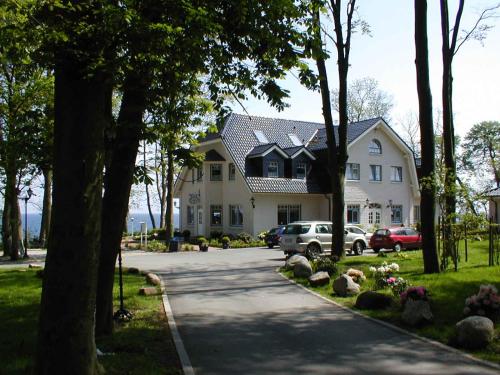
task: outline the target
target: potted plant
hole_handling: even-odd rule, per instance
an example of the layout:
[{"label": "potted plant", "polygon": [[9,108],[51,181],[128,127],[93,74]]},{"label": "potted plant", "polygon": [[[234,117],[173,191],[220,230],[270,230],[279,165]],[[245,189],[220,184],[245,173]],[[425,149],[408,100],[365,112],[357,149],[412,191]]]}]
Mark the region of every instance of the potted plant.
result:
[{"label": "potted plant", "polygon": [[208,251],[208,241],[205,237],[201,236],[199,238],[198,236],[198,240],[199,250],[203,252],[204,252]]},{"label": "potted plant", "polygon": [[223,236],[221,239],[222,244],[222,248],[224,249],[228,249],[229,247],[230,242],[230,238],[227,236]]}]

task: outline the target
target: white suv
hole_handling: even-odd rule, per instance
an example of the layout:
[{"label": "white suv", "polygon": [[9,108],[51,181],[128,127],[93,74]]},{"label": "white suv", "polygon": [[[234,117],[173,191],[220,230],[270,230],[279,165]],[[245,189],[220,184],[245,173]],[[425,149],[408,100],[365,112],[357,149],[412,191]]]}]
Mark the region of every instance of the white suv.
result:
[{"label": "white suv", "polygon": [[[280,248],[287,256],[298,253],[304,254],[310,258],[318,256],[319,254],[331,251],[332,239],[332,223],[327,221],[298,221],[287,225],[282,235]],[[358,234],[345,230],[345,250],[350,253],[361,255],[367,246],[366,240],[363,234]]]}]

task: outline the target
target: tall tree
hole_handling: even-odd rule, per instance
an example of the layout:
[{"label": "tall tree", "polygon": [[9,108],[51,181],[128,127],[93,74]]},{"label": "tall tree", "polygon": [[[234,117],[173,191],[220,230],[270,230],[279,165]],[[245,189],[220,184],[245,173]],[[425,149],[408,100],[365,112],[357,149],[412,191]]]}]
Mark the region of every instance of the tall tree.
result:
[{"label": "tall tree", "polygon": [[500,162],[498,159],[500,156],[500,122],[496,121],[484,121],[474,125],[465,136],[464,143],[462,147],[464,151],[462,157],[464,167],[469,171],[473,171],[476,176],[479,174],[484,177],[489,181],[493,180],[497,188],[500,187]]},{"label": "tall tree", "polygon": [[[390,120],[390,112],[393,106],[392,97],[378,87],[378,82],[373,78],[367,77],[352,81],[349,85],[347,92],[347,100],[348,116],[349,122],[357,122],[366,119],[378,117],[382,117],[386,120]],[[339,90],[335,88],[332,92],[333,97],[332,99],[334,110],[340,113],[339,102]]]},{"label": "tall tree", "polygon": [[421,148],[421,215],[422,245],[423,250],[424,268],[424,273],[439,273],[439,267],[436,244],[435,215],[436,197],[435,174],[433,116],[432,109],[432,96],[430,87],[428,53],[427,22],[427,0],[415,0],[414,4],[415,10],[415,41],[416,57],[415,62],[416,66],[417,88],[419,104],[419,113]]}]

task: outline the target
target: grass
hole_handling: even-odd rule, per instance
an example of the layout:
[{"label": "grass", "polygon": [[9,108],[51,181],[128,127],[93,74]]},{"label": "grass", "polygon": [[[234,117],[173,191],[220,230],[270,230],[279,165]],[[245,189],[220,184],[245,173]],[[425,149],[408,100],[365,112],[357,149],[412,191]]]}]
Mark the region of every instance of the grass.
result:
[{"label": "grass", "polygon": [[[374,280],[370,278],[369,267],[379,265],[385,261],[398,263],[401,270],[394,275],[408,280],[414,286],[425,286],[430,293],[431,305],[434,316],[434,323],[418,328],[405,326],[401,319],[401,307],[397,298],[391,308],[384,310],[358,310],[362,313],[374,318],[386,321],[406,329],[417,334],[448,344],[453,337],[455,324],[464,318],[463,311],[465,299],[470,296],[477,293],[481,284],[495,284],[500,290],[500,266],[488,267],[487,241],[475,242],[469,246],[469,253],[468,262],[463,261],[466,257],[462,254],[458,272],[448,270],[439,274],[423,274],[423,265],[421,251],[408,251],[403,253],[403,258],[394,253],[390,253],[385,257],[346,257],[338,263],[339,274],[350,268],[361,269],[368,278],[361,286],[361,291],[374,290]],[[354,306],[357,297],[338,297],[333,293],[331,284],[323,287],[310,287],[307,279],[294,279],[300,284],[344,306],[357,310]],[[500,324],[497,323],[495,328],[496,338],[485,350],[467,351],[480,358],[500,363]],[[293,279],[293,271],[284,271],[285,276]],[[390,290],[377,290],[391,296]]]},{"label": "grass", "polygon": [[[105,353],[114,353],[99,358],[100,363],[104,366],[107,374],[182,374],[179,361],[170,335],[160,296],[138,296],[138,290],[145,285],[143,276],[125,274],[124,279],[124,306],[135,315],[132,321],[116,326],[115,333],[111,336],[97,340],[97,347]],[[41,288],[41,280],[35,276],[36,270],[23,268],[0,270],[0,338],[0,362],[2,366],[0,373],[17,374],[28,374],[33,365]],[[115,297],[115,307],[119,307],[117,283],[116,279]]]}]

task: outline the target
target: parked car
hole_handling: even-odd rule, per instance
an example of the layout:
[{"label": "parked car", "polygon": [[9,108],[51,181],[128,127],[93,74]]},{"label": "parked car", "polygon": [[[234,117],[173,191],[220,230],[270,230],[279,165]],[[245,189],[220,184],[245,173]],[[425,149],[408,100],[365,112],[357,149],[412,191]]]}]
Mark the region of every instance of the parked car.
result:
[{"label": "parked car", "polygon": [[278,226],[280,227],[271,228],[266,235],[264,239],[265,242],[269,248],[273,248],[275,246],[279,246],[280,244],[281,237],[285,228],[285,226]]},{"label": "parked car", "polygon": [[368,243],[373,233],[367,232],[361,228],[355,225],[346,225],[345,228],[348,231],[357,234],[363,234],[367,242]]},{"label": "parked car", "polygon": [[422,239],[421,234],[412,228],[404,227],[397,227],[395,228],[385,228],[376,230],[370,240],[370,246],[376,254],[382,249],[392,249],[397,252],[401,251],[403,249],[418,249],[422,247]]},{"label": "parked car", "polygon": [[[318,256],[319,254],[331,251],[332,239],[332,223],[325,221],[297,221],[286,226],[281,239],[280,248],[287,256],[297,253],[305,254],[307,257],[312,258]],[[363,234],[357,234],[345,230],[345,251],[361,255],[367,246],[366,240]]]}]

